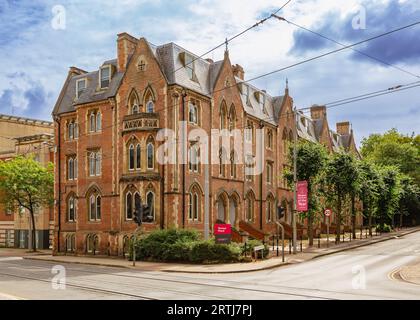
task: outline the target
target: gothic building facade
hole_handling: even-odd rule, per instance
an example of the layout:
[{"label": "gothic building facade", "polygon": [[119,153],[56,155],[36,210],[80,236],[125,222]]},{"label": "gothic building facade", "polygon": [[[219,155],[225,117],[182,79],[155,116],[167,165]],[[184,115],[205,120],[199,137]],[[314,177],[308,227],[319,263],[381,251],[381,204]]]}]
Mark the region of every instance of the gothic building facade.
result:
[{"label": "gothic building facade", "polygon": [[[297,123],[299,137],[323,143],[331,149],[343,147],[348,150],[355,147],[353,135],[347,124],[339,124],[337,133],[329,130],[324,107],[314,107],[312,116],[315,120],[295,121],[292,110],[293,102],[286,87],[282,96],[272,96],[245,81],[243,68],[239,65],[232,65],[227,51],[222,61],[203,59],[173,43],[155,46],[143,38],[137,39],[123,32],[117,38],[117,58],[103,63],[96,71],[88,72],[72,66],[53,110],[56,149],[55,168],[55,239],[54,252],[73,252],[99,254],[122,255],[126,253],[128,241],[137,226],[133,219],[134,213],[141,204],[147,204],[152,212],[142,225],[143,233],[159,228],[194,228],[204,233],[207,222],[210,234],[215,223],[224,222],[232,224],[236,241],[247,235],[262,239],[276,231],[274,217],[277,206],[286,207],[285,224],[290,224],[293,194],[284,181],[282,174],[287,167],[287,150]],[[307,130],[306,125],[314,127]]]}]

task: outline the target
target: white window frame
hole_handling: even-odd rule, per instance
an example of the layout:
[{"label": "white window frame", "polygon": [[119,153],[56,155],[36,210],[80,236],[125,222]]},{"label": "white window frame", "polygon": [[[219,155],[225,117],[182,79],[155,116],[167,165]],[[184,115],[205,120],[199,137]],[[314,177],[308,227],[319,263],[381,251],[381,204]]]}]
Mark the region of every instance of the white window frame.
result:
[{"label": "white window frame", "polygon": [[[76,82],[76,98],[79,99],[80,95],[86,90],[87,86],[87,78],[81,78],[83,79],[78,79]],[[85,84],[84,88],[82,89],[79,88],[81,82],[84,82]]]},{"label": "white window frame", "polygon": [[[152,142],[148,142],[147,145],[146,150],[147,160],[147,169],[149,170],[153,170],[155,166],[154,161],[155,163],[154,154],[155,154],[154,145]],[[152,148],[152,165],[150,168],[149,163],[149,146],[153,147]]]},{"label": "white window frame", "polygon": [[[99,85],[100,89],[105,89],[109,88],[109,87],[111,80],[111,65],[105,65],[107,66],[103,66],[100,68],[99,77]],[[108,86],[104,87],[102,85],[102,80],[106,81],[105,77],[103,80],[102,76],[102,71],[106,69],[110,70],[109,71],[108,82]]]}]

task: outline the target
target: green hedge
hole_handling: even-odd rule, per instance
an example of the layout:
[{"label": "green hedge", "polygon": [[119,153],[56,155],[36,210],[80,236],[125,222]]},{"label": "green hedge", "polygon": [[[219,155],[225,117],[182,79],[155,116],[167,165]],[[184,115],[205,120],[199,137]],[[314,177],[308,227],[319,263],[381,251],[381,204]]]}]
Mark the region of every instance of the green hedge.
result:
[{"label": "green hedge", "polygon": [[[243,261],[243,256],[245,253],[245,246],[236,243],[226,244],[217,244],[214,239],[206,241],[202,240],[199,233],[194,230],[166,229],[168,230],[156,230],[147,235],[136,240],[136,260],[179,262],[206,263],[222,263]],[[260,241],[252,240],[247,243],[246,250],[249,257],[254,247],[262,244]],[[264,254],[265,257],[269,254],[267,245]],[[132,259],[132,250],[130,250],[130,259]]]},{"label": "green hedge", "polygon": [[386,224],[379,224],[376,226],[376,230],[379,232],[384,233],[388,233],[393,231],[393,229],[390,225]]}]

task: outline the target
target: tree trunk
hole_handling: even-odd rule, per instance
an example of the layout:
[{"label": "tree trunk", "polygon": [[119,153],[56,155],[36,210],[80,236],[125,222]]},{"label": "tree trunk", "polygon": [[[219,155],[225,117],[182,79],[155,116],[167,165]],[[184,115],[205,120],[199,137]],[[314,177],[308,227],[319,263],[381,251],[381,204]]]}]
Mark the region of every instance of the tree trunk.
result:
[{"label": "tree trunk", "polygon": [[370,236],[372,236],[372,215],[369,211],[368,220],[369,237]]},{"label": "tree trunk", "polygon": [[[312,208],[308,208],[308,246],[313,246],[313,221]],[[311,198],[311,186],[308,181],[308,204],[310,204],[312,203]]]},{"label": "tree trunk", "polygon": [[310,247],[313,246],[313,219],[312,214],[309,214],[308,217],[308,244]]},{"label": "tree trunk", "polygon": [[337,214],[336,231],[336,242],[338,243],[340,242],[341,228],[341,210],[342,204],[341,200],[341,195],[338,196],[337,210]]},{"label": "tree trunk", "polygon": [[35,253],[37,251],[36,244],[36,230],[34,214],[32,210],[31,209],[30,213],[32,225],[32,249]]},{"label": "tree trunk", "polygon": [[352,225],[352,236],[354,240],[356,237],[356,218],[355,201],[355,197],[353,194],[351,201],[351,207]]}]

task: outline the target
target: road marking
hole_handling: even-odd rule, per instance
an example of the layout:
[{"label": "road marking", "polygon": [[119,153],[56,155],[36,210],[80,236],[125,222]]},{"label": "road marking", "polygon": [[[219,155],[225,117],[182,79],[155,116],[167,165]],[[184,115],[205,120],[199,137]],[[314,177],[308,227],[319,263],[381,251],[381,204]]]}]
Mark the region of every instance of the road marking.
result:
[{"label": "road marking", "polygon": [[7,257],[3,258],[0,258],[0,262],[5,261],[10,261],[23,260],[23,258],[21,257]]}]

